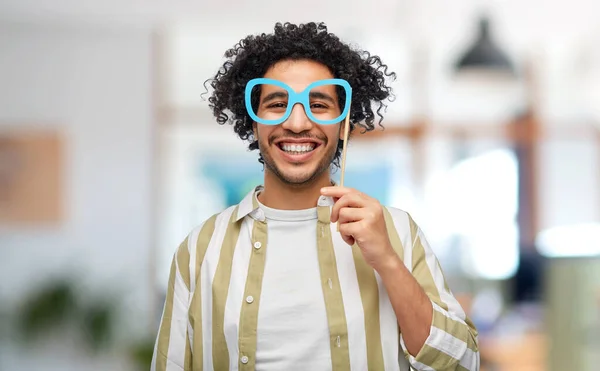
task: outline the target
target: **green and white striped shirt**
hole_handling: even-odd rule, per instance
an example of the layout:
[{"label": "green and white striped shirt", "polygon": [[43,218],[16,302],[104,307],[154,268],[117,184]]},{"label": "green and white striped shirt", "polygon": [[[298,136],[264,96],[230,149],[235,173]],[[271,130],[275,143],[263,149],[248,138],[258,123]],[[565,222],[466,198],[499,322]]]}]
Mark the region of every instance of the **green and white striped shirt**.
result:
[{"label": "green and white striped shirt", "polygon": [[[422,350],[414,357],[407,352],[393,309],[379,275],[365,262],[359,249],[350,247],[337,235],[335,223],[329,221],[332,198],[320,197],[316,209],[315,231],[317,272],[322,292],[325,323],[328,328],[330,370],[407,370],[411,369],[443,371],[458,370],[478,371],[480,363],[476,329],[448,288],[437,259],[419,228],[408,213],[394,208],[384,207],[389,236],[395,250],[431,299],[434,309],[430,334]],[[267,255],[268,222],[256,196],[263,187],[257,187],[238,204],[214,215],[192,231],[178,248],[172,262],[166,300],[157,337],[151,369],[158,371],[185,370],[252,370],[261,369],[257,337],[261,334],[259,315]],[[304,370],[303,365],[298,363],[297,370]],[[307,333],[316,330],[306,327]]]}]

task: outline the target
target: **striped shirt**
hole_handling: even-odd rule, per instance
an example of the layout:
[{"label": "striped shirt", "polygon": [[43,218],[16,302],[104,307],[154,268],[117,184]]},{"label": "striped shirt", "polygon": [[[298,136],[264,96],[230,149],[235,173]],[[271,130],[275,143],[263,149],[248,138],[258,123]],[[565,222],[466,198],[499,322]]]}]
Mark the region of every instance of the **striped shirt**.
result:
[{"label": "striped shirt", "polygon": [[[431,300],[434,309],[429,337],[418,354],[409,355],[388,296],[380,277],[364,260],[359,249],[349,247],[336,233],[336,224],[329,221],[333,199],[321,196],[317,203],[316,240],[320,280],[329,333],[331,370],[398,370],[471,371],[478,371],[480,362],[476,329],[449,289],[437,259],[420,229],[408,213],[395,208],[384,207],[386,224],[393,247]],[[172,261],[166,299],[155,345],[151,371],[192,370],[254,370],[260,366],[257,362],[257,336],[259,312],[267,250],[267,220],[256,196],[263,187],[256,187],[238,204],[212,216],[188,235],[176,251]]]}]

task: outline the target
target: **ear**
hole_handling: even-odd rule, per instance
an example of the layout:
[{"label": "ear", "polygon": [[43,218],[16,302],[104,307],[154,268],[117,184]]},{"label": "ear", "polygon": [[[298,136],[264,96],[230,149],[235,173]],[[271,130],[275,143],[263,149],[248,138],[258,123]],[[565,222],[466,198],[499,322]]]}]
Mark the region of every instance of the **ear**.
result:
[{"label": "ear", "polygon": [[252,127],[253,131],[253,135],[254,139],[257,139],[258,135],[257,129],[257,125],[256,122],[253,122]]},{"label": "ear", "polygon": [[345,120],[344,120],[340,123],[339,128],[339,138],[342,142],[344,139],[344,132]]}]

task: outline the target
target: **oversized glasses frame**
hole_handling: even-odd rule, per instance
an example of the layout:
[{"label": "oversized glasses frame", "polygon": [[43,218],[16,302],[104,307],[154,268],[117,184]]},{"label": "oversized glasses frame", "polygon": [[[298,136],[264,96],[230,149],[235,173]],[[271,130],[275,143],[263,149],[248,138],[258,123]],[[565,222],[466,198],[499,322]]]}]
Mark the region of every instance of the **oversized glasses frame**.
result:
[{"label": "oversized glasses frame", "polygon": [[[317,124],[324,125],[336,124],[340,122],[349,115],[352,97],[352,89],[350,85],[346,80],[340,79],[326,79],[317,81],[310,84],[302,92],[297,92],[283,82],[274,79],[264,78],[257,78],[249,81],[246,86],[245,91],[245,103],[247,111],[251,118],[257,123],[265,125],[277,125],[282,123],[289,118],[294,106],[299,103],[303,106],[306,114],[309,119]],[[272,120],[262,119],[255,113],[252,104],[252,91],[258,85],[271,85],[279,87],[285,90],[288,95],[288,103],[285,113],[279,118]],[[333,85],[342,87],[345,92],[345,99],[344,108],[340,115],[333,119],[326,120],[320,119],[314,116],[310,109],[310,91],[323,85]]]}]

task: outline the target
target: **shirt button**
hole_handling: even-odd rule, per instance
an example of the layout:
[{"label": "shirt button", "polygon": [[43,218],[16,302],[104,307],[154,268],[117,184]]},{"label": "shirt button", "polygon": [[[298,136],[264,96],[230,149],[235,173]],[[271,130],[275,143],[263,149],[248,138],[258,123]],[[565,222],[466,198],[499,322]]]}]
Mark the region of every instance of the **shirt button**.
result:
[{"label": "shirt button", "polygon": [[254,300],[253,296],[247,296],[246,301],[248,303],[252,303]]},{"label": "shirt button", "polygon": [[260,249],[262,245],[261,243],[257,241],[257,242],[254,243],[254,248],[256,249]]},{"label": "shirt button", "polygon": [[243,364],[247,364],[249,360],[247,356],[243,356],[241,357],[241,361]]}]

